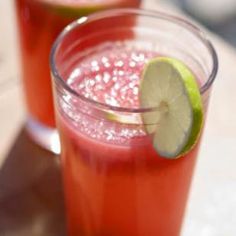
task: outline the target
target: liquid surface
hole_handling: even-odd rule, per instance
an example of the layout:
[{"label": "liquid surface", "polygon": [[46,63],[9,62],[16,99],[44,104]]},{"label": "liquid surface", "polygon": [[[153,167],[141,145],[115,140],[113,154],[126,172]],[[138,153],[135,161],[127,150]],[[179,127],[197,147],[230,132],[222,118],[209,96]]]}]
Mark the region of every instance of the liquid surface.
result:
[{"label": "liquid surface", "polygon": [[120,0],[108,0],[110,1],[104,0],[36,0],[39,1],[52,4],[58,4],[72,6],[94,5],[103,4],[108,3],[106,2],[112,3],[122,1]]},{"label": "liquid surface", "polygon": [[96,8],[99,9],[105,9],[108,7],[118,7],[116,6],[122,7],[126,7],[128,6],[133,7],[137,7],[140,1],[140,0],[95,0],[35,0],[37,1],[45,4],[49,6],[52,6],[66,8],[68,7],[72,9],[73,8],[81,10],[83,10],[83,8],[88,8],[96,10]]},{"label": "liquid surface", "polygon": [[113,46],[106,46],[106,50],[101,52],[97,52],[88,59],[83,60],[73,72],[67,81],[70,87],[78,93],[83,95],[85,97],[101,103],[117,107],[134,108],[138,108],[139,106],[138,96],[139,92],[139,85],[141,78],[142,70],[146,62],[157,55],[155,52],[146,50],[139,50],[127,45],[117,43],[116,45],[110,44]]},{"label": "liquid surface", "polygon": [[[70,75],[67,81],[68,85],[79,94],[94,101],[116,107],[135,108],[139,108],[139,86],[142,70],[146,62],[151,58],[157,55],[155,52],[147,50],[139,49],[124,44],[116,43],[118,44],[105,45],[103,49],[96,52],[80,62]],[[143,126],[118,125],[108,119],[106,120],[96,117],[95,111],[91,108],[84,108],[85,105],[81,104],[77,99],[75,99],[68,94],[65,98],[66,103],[62,100],[61,105],[63,108],[64,115],[69,117],[72,124],[77,130],[89,136],[98,140],[106,141],[110,143],[123,144],[129,145],[128,140],[146,135],[146,133]],[[91,114],[90,116],[85,115],[73,107],[82,107],[87,114]],[[73,104],[72,106],[67,104]]]}]

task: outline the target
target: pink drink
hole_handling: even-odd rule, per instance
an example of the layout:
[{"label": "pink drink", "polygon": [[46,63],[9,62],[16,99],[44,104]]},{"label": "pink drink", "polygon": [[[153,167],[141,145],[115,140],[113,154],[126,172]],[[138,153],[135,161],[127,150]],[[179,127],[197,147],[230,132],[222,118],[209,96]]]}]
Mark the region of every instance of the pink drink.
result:
[{"label": "pink drink", "polygon": [[152,143],[153,134],[146,134],[148,124],[143,124],[141,116],[153,109],[140,107],[139,100],[139,86],[141,74],[145,63],[151,58],[163,55],[177,58],[185,63],[198,78],[205,109],[206,109],[211,85],[214,80],[217,70],[217,58],[214,49],[210,43],[197,28],[185,21],[165,14],[138,10],[120,9],[96,14],[87,18],[74,23],[67,27],[55,42],[51,52],[51,68],[53,83],[57,123],[62,146],[61,153],[69,236],[179,236],[193,170],[197,156],[200,140],[191,151],[178,159],[170,160],[160,157],[154,149]]},{"label": "pink drink", "polygon": [[[100,120],[92,109],[89,116],[77,111],[72,111],[68,104],[72,103],[76,106],[81,107],[69,95],[66,103],[61,103],[61,114],[58,114],[58,124],[60,128],[62,147],[62,155],[69,231],[69,235],[124,236],[174,236],[179,234],[189,187],[198,147],[196,146],[188,155],[176,160],[168,160],[160,157],[153,148],[151,137],[147,135],[143,125],[126,125],[108,120]],[[157,55],[155,51],[141,50],[123,45],[112,45],[91,55],[75,67],[67,81],[71,88],[86,97],[113,106],[131,108],[138,108],[140,103],[138,99],[140,76],[143,66],[147,60]]]},{"label": "pink drink", "polygon": [[[49,57],[50,49],[56,37],[66,25],[80,17],[102,10],[116,8],[139,7],[141,0],[13,0],[15,1],[19,34],[21,56],[22,68],[22,81],[24,90],[24,94],[29,117],[28,124],[28,130],[35,141],[41,145],[51,150],[52,149],[53,142],[50,137],[51,133],[55,127],[51,83],[49,65]],[[122,22],[112,22],[113,25]],[[86,36],[87,32],[86,31],[81,34]],[[107,24],[109,28],[109,21]]]}]

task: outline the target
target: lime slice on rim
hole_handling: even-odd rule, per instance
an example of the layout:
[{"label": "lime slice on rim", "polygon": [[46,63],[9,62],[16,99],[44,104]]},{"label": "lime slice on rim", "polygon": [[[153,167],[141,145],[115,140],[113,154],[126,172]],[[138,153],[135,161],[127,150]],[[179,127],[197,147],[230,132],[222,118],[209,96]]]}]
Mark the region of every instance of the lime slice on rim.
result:
[{"label": "lime slice on rim", "polygon": [[140,87],[140,105],[143,107],[157,107],[150,112],[146,112],[142,115],[143,123],[149,125],[145,125],[147,133],[154,134],[153,141],[154,149],[163,157],[175,159],[179,157],[190,150],[196,142],[199,136],[203,122],[203,108],[201,96],[195,77],[189,69],[180,61],[174,58],[162,57],[158,57],[150,60],[145,67],[142,76]]}]

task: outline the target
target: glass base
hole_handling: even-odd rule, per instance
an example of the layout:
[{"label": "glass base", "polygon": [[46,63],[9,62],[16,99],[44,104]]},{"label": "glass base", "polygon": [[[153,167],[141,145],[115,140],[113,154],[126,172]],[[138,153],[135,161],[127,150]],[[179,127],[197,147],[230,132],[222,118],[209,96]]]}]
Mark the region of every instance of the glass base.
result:
[{"label": "glass base", "polygon": [[31,138],[39,145],[43,148],[56,154],[59,154],[60,152],[60,145],[59,136],[57,130],[53,128],[46,126],[43,124],[30,117],[30,118],[27,119],[26,126],[27,131]]}]

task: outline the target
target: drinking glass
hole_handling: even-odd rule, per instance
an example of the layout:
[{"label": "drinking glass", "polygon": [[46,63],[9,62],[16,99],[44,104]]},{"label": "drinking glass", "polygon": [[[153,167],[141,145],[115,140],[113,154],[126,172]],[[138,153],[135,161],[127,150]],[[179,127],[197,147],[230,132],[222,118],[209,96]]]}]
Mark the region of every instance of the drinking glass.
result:
[{"label": "drinking glass", "polygon": [[178,236],[180,232],[194,167],[200,145],[200,138],[191,151],[177,159],[166,159],[162,157],[154,150],[152,142],[153,135],[146,132],[148,126],[153,124],[146,123],[140,118],[155,108],[141,107],[138,102],[140,77],[143,67],[150,58],[161,56],[175,57],[185,63],[195,75],[202,96],[205,116],[212,85],[216,75],[218,65],[216,53],[212,45],[203,33],[196,27],[183,19],[163,13],[142,10],[126,9],[118,9],[98,13],[80,19],[67,26],[54,43],[51,53],[50,62],[53,84],[56,116],[62,147],[61,156],[68,227],[69,236],[81,235],[154,236]]},{"label": "drinking glass", "polygon": [[70,1],[62,0],[15,0],[16,11],[19,35],[23,88],[27,111],[27,118],[26,127],[29,134],[38,144],[47,149],[57,153],[61,150],[58,140],[58,135],[55,128],[53,105],[49,65],[48,60],[51,46],[56,37],[65,26],[77,18],[99,10],[112,8],[125,7],[138,7],[141,0],[95,0],[97,1],[85,0],[81,1],[75,0]]}]

